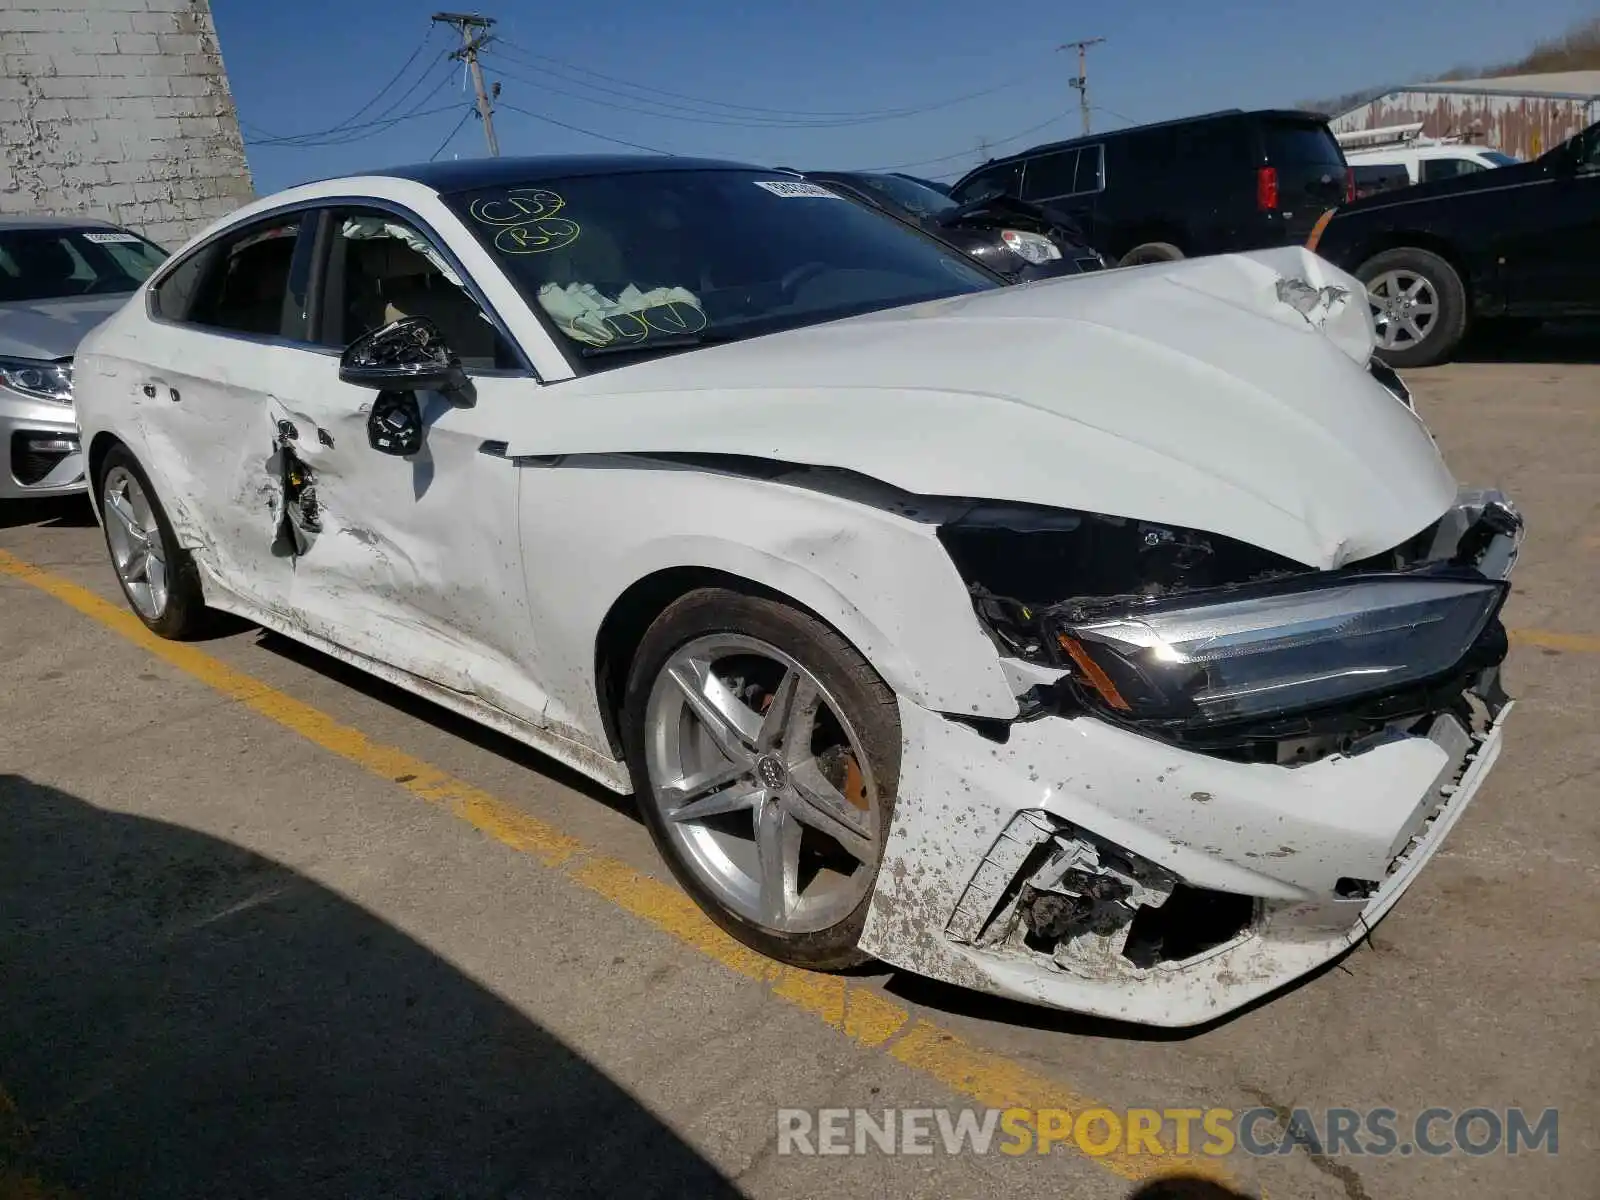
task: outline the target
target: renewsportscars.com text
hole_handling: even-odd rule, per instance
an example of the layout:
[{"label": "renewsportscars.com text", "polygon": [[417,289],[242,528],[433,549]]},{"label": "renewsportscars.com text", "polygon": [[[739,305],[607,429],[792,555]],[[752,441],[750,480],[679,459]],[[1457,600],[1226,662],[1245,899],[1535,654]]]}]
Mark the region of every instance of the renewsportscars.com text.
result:
[{"label": "renewsportscars.com text", "polygon": [[1088,1109],[1076,1112],[1063,1109],[834,1108],[777,1110],[777,1154],[786,1155],[1048,1154],[1060,1147],[1096,1157],[1116,1154],[1220,1157],[1240,1152],[1253,1156],[1291,1154],[1297,1149],[1328,1156],[1558,1154],[1558,1110],[1543,1110],[1431,1107],[1406,1118],[1393,1108],[1296,1109],[1286,1114],[1264,1107],[1243,1110],[1183,1108]]}]

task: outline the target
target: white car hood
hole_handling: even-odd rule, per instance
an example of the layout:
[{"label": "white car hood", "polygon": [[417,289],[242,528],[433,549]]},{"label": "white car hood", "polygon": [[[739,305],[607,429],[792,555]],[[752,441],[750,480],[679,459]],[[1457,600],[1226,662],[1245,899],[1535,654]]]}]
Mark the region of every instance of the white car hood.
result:
[{"label": "white car hood", "polygon": [[504,434],[510,455],[663,452],[737,455],[853,470],[913,493],[1035,503],[1162,522],[1226,535],[1323,569],[1390,549],[1439,518],[1457,488],[1420,419],[1365,373],[1373,332],[1360,283],[1297,247],[1112,271],[932,302],[651,360],[569,381],[547,391]]}]

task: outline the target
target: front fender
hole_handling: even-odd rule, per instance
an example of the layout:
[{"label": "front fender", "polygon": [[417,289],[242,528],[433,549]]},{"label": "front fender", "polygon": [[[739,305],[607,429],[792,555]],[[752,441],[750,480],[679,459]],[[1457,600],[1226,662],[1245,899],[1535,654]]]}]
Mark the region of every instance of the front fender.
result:
[{"label": "front fender", "polygon": [[638,582],[662,571],[696,567],[735,576],[791,599],[814,612],[850,641],[898,694],[929,710],[1009,720],[1020,711],[995,649],[979,625],[965,586],[935,535],[935,527],[865,503],[789,484],[670,465],[568,460],[557,467],[524,469],[520,502],[530,598],[551,635],[544,643],[553,719],[598,732],[602,727],[593,649],[607,616],[620,597]]}]

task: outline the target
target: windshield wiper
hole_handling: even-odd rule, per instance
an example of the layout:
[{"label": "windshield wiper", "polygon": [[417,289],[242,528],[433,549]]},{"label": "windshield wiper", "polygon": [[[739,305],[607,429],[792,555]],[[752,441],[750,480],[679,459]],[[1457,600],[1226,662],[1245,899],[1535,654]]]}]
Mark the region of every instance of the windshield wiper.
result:
[{"label": "windshield wiper", "polygon": [[669,335],[631,342],[615,342],[605,345],[582,345],[578,352],[584,358],[626,353],[641,353],[657,350],[679,349],[734,340],[736,335],[726,333],[701,332],[692,334]]}]

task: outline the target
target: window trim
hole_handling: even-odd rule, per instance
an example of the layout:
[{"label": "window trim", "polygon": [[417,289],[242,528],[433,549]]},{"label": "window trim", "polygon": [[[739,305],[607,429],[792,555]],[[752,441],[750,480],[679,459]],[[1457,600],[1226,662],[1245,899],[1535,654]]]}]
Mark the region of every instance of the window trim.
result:
[{"label": "window trim", "polygon": [[[199,324],[189,320],[180,320],[162,315],[157,308],[156,293],[169,277],[184,265],[224,240],[257,227],[300,212],[304,205],[284,205],[261,213],[249,220],[231,224],[215,232],[180,255],[172,255],[145,283],[144,307],[147,319],[160,325],[256,344],[303,347],[304,343],[281,334],[256,334]],[[291,276],[293,272],[293,260],[303,254],[302,245],[306,242],[307,222],[302,218],[296,236],[296,242],[291,259]]]},{"label": "window trim", "polygon": [[[1026,190],[1028,169],[1034,161],[1050,155],[1072,153],[1076,154],[1073,176],[1075,190],[1031,199],[1029,203],[1039,204],[1084,196],[1097,195],[1106,191],[1107,175],[1107,165],[1104,141],[1091,141],[1055,150],[1046,151],[1023,160],[1023,169],[1019,183],[1018,197],[1026,199],[1022,194]],[[1075,188],[1077,173],[1082,154],[1087,150],[1095,150],[1099,152],[1100,164],[1098,184],[1095,188],[1079,190]]]},{"label": "window trim", "polygon": [[[531,378],[543,382],[526,351],[455,253],[428,223],[403,205],[382,198],[349,196],[332,198],[320,198],[311,204],[318,209],[318,229],[310,286],[310,311],[316,323],[308,319],[308,334],[321,322],[324,291],[335,234],[332,219],[340,209],[363,209],[384,212],[397,217],[419,234],[463,282],[464,289],[478,306],[523,365],[511,368],[465,368],[469,377],[500,378]],[[343,349],[310,342],[310,348],[332,355],[341,354]]]},{"label": "window trim", "polygon": [[[197,333],[255,344],[299,349],[330,357],[342,355],[342,348],[324,346],[308,339],[320,312],[327,257],[331,240],[324,232],[334,211],[341,208],[368,208],[391,213],[408,224],[452,267],[464,286],[523,364],[523,368],[470,368],[466,372],[469,377],[500,378],[530,378],[543,383],[528,354],[453,251],[428,222],[402,204],[374,196],[340,195],[303,200],[278,205],[218,230],[179,255],[171,255],[145,283],[145,314],[152,322]],[[303,339],[256,334],[211,327],[163,316],[156,310],[155,290],[183,264],[223,240],[255,226],[299,213],[302,217],[294,254],[300,255],[304,244],[312,256]]]}]

